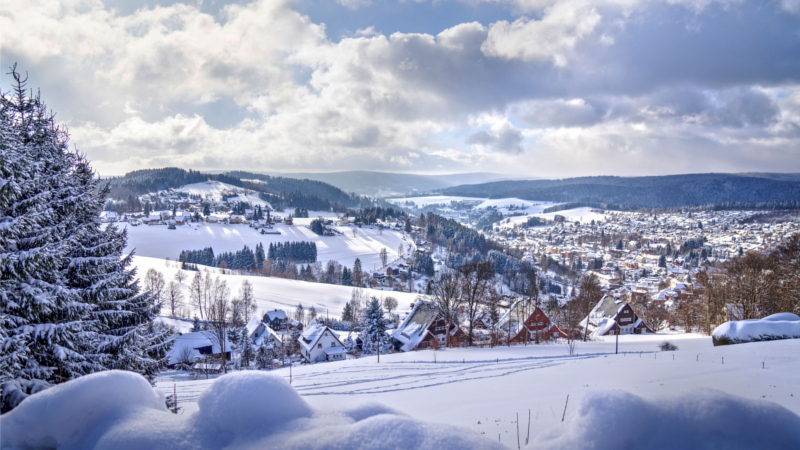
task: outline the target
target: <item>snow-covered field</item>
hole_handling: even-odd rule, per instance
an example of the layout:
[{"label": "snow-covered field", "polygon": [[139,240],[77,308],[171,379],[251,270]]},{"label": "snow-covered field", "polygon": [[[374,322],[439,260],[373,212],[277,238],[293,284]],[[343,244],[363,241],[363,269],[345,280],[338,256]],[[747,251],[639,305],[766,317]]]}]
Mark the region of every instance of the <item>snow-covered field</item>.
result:
[{"label": "snow-covered field", "polygon": [[558,204],[546,201],[533,201],[516,198],[490,199],[469,197],[447,196],[431,196],[427,197],[419,197],[397,198],[387,199],[389,202],[403,206],[408,202],[413,202],[416,208],[420,208],[431,205],[443,204],[446,208],[451,202],[465,202],[471,204],[473,209],[478,209],[495,208],[500,212],[504,214],[508,214],[512,212],[520,212],[530,214],[537,214],[541,213],[543,209]]},{"label": "snow-covered field", "polygon": [[390,198],[387,201],[394,204],[404,206],[406,202],[410,202],[414,203],[415,207],[420,208],[431,205],[443,204],[448,205],[452,202],[468,202],[473,203],[476,205],[482,203],[485,199],[481,198],[450,196],[426,196],[424,197]]},{"label": "snow-covered field", "polygon": [[[189,184],[176,189],[177,192],[183,192],[192,195],[198,195],[203,198],[212,199],[216,201],[221,201],[223,194],[232,192],[242,194],[248,193],[246,189],[245,189],[218,181],[210,180],[205,182]],[[254,194],[255,199],[259,197]]]},{"label": "snow-covered field", "polygon": [[[505,220],[497,226],[510,228],[517,224],[526,222],[531,217],[540,217],[549,220],[553,220],[557,214],[565,217],[567,221],[573,222],[577,221],[587,223],[593,220],[598,221],[605,220],[605,214],[594,212],[592,211],[597,208],[585,207],[578,208],[549,213],[534,213],[523,216],[518,216],[509,218],[507,223]],[[541,208],[542,210],[547,207],[552,206],[552,203]]]},{"label": "snow-covered field", "polygon": [[[225,280],[233,295],[237,294],[239,288],[244,280],[248,280],[253,286],[255,299],[260,313],[273,309],[283,309],[291,313],[300,302],[307,309],[313,305],[319,314],[340,317],[345,304],[350,300],[353,288],[344,286],[307,282],[271,277],[228,275],[219,275],[221,279]],[[180,270],[176,261],[166,261],[162,259],[135,256],[133,264],[138,268],[138,275],[141,279],[150,267],[163,273],[167,281],[172,280],[175,273]],[[366,294],[382,298],[390,295],[398,300],[398,311],[404,312],[410,310],[409,304],[416,298],[416,294],[365,289]],[[183,271],[188,275],[182,284],[185,299],[189,299],[188,289],[195,271]],[[180,329],[186,323],[171,323]],[[210,272],[219,273],[221,269],[205,269]],[[168,311],[162,310],[162,314],[168,315]]]},{"label": "snow-covered field", "polygon": [[[516,447],[516,414],[519,413],[523,445],[527,433],[528,409],[531,415],[531,437],[548,428],[569,425],[579,417],[579,406],[586,397],[610,392],[625,392],[661,403],[677,395],[703,396],[696,389],[715,389],[747,399],[773,402],[800,415],[800,382],[796,375],[800,370],[800,340],[771,341],[713,348],[710,337],[696,334],[620,336],[620,354],[614,354],[614,338],[607,337],[598,342],[578,343],[576,356],[569,356],[565,345],[516,346],[510,348],[454,349],[439,352],[423,351],[381,356],[380,365],[374,356],[340,362],[297,366],[292,369],[292,385],[314,408],[345,408],[376,401],[426,422],[443,423],[465,427],[477,434],[485,434],[509,447]],[[198,408],[193,402],[210,386],[211,380],[188,381],[172,372],[160,376],[157,387],[172,393],[174,384],[188,414]],[[676,352],[660,352],[656,346],[666,338],[680,347]],[[564,425],[561,420],[568,394],[569,400]],[[288,380],[289,369],[274,371]],[[638,417],[621,417],[632,422]]]},{"label": "snow-covered field", "polygon": [[279,223],[271,231],[280,231],[280,235],[267,234],[263,235],[247,225],[231,225],[207,223],[190,223],[171,230],[162,225],[142,225],[135,227],[128,226],[128,244],[126,251],[136,250],[136,255],[157,258],[177,260],[181,251],[212,247],[215,254],[240,250],[246,245],[253,249],[260,241],[267,250],[269,243],[288,241],[307,241],[316,243],[319,261],[325,263],[331,259],[351,268],[356,258],[360,258],[364,270],[372,270],[380,267],[380,250],[386,247],[390,261],[398,256],[397,250],[400,244],[407,248],[410,244],[403,239],[403,233],[389,230],[382,231],[372,227],[338,227],[344,236],[319,236],[302,224],[310,219],[300,219],[297,225],[289,226]]}]

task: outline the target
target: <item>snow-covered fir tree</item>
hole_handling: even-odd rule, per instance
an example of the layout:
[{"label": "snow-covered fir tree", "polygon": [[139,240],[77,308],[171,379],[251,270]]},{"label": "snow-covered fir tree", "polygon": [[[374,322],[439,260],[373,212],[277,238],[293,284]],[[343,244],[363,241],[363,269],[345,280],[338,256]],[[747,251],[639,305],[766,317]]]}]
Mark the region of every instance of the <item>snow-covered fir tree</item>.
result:
[{"label": "snow-covered fir tree", "polygon": [[195,315],[193,319],[193,323],[192,327],[190,331],[193,332],[199,332],[203,329],[201,327],[199,318]]},{"label": "snow-covered fir tree", "polygon": [[2,384],[2,411],[8,411],[28,396],[54,385],[90,373],[111,368],[131,370],[153,377],[167,348],[166,336],[152,328],[152,319],[160,305],[154,304],[149,294],[140,294],[134,270],[129,269],[130,256],[120,259],[126,243],[126,234],[112,226],[102,230],[99,219],[107,191],[98,189],[98,181],[84,157],[69,150],[67,133],[59,128],[39,97],[27,97],[23,80],[13,72],[17,84],[12,95],[0,94],[0,244],[0,380]]},{"label": "snow-covered fir tree", "polygon": [[253,343],[250,338],[248,334],[247,329],[243,327],[241,331],[240,340],[239,338],[240,345],[239,345],[241,357],[241,365],[244,367],[248,367],[255,356],[254,353],[255,352]]},{"label": "snow-covered fir tree", "polygon": [[378,298],[372,296],[362,314],[361,328],[360,337],[362,341],[362,353],[368,354],[377,353],[379,344],[381,352],[387,351],[389,347],[389,338],[386,333],[386,321],[384,317],[384,311]]}]

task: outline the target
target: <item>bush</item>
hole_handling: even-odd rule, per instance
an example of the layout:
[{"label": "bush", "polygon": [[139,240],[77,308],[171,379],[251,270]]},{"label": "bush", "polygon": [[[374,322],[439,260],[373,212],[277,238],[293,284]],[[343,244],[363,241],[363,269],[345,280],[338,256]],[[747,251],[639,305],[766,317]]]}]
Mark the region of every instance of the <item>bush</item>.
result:
[{"label": "bush", "polygon": [[673,351],[678,350],[678,347],[674,344],[668,341],[664,341],[658,345],[661,351]]}]

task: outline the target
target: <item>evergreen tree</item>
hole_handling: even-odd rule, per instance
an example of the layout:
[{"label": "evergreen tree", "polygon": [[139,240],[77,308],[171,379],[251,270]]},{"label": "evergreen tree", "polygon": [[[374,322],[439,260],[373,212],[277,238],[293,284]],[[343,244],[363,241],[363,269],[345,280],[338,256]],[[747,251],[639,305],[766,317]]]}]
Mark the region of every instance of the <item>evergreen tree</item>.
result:
[{"label": "evergreen tree", "polygon": [[262,243],[258,243],[256,247],[255,256],[255,260],[256,268],[263,268],[263,264],[265,259],[265,255],[263,245]]},{"label": "evergreen tree", "polygon": [[352,286],[352,278],[350,270],[346,267],[343,267],[342,272],[341,284],[344,286]]},{"label": "evergreen tree", "polygon": [[666,268],[666,257],[663,253],[659,258],[658,262],[658,266],[664,268]]},{"label": "evergreen tree", "polygon": [[0,248],[4,255],[0,260],[0,379],[2,383],[2,412],[8,411],[28,396],[58,383],[100,370],[113,369],[133,370],[153,378],[167,348],[164,334],[153,330],[152,319],[160,305],[153,304],[148,292],[140,295],[134,270],[130,269],[131,256],[121,259],[127,235],[113,226],[102,229],[99,219],[108,189],[98,189],[99,182],[84,157],[69,150],[67,133],[58,127],[39,97],[26,98],[24,82],[13,72],[17,84],[13,97],[0,93],[0,223]]},{"label": "evergreen tree", "polygon": [[199,332],[201,331],[201,327],[200,323],[199,318],[195,315],[193,319],[193,323],[192,327],[190,331],[193,332]]},{"label": "evergreen tree", "polygon": [[271,370],[273,367],[273,361],[276,355],[272,347],[268,344],[268,339],[264,339],[259,347],[255,357],[256,364],[258,369],[267,370]]},{"label": "evergreen tree", "polygon": [[386,322],[384,316],[384,311],[378,298],[372,297],[362,315],[361,331],[360,336],[362,340],[362,353],[369,354],[377,352],[377,347],[380,346],[380,351],[384,352],[389,339],[385,332],[386,330]]},{"label": "evergreen tree", "polygon": [[145,203],[144,211],[144,215],[148,217],[151,211],[151,206],[149,201]]},{"label": "evergreen tree", "polygon": [[203,215],[205,216],[209,216],[211,212],[210,211],[210,205],[207,203],[206,202],[203,206]]},{"label": "evergreen tree", "polygon": [[352,322],[353,320],[353,313],[351,304],[348,302],[343,309],[342,318],[341,320],[344,322]]},{"label": "evergreen tree", "polygon": [[353,351],[357,348],[357,344],[356,343],[352,338],[352,337],[348,335],[348,336],[343,343],[347,353],[353,353]]},{"label": "evergreen tree", "polygon": [[249,363],[255,358],[253,344],[247,332],[247,328],[242,327],[241,332],[239,340],[240,344],[241,364],[243,367],[247,367],[251,364]]}]

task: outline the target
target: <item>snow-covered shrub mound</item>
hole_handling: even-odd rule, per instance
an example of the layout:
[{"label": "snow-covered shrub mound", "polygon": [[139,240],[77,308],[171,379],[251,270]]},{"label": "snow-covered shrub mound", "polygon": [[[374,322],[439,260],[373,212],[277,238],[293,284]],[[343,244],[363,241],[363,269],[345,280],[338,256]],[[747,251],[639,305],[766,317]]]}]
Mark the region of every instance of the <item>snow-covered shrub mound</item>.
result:
[{"label": "snow-covered shrub mound", "polygon": [[779,313],[760,319],[727,322],[717,327],[712,333],[712,341],[715,346],[752,342],[800,338],[800,316],[790,313]]},{"label": "snow-covered shrub mound", "polygon": [[761,400],[750,400],[713,390],[695,390],[679,396],[649,400],[624,392],[593,392],[584,398],[576,414],[569,416],[563,426],[557,426],[541,434],[535,441],[539,450],[566,450],[583,449],[600,450],[641,449],[653,450],[690,449],[698,450],[709,449],[769,449],[776,450],[800,448],[800,417],[775,403]]},{"label": "snow-covered shrub mound", "polygon": [[285,380],[276,375],[257,371],[239,372],[218,378],[198,399],[199,412],[188,415],[174,415],[166,410],[163,395],[151,388],[143,377],[129,372],[110,371],[82,377],[27,398],[15,409],[0,417],[0,449],[143,449],[254,449],[279,448],[283,450],[308,449],[500,449],[504,447],[467,429],[422,422],[380,405],[364,405],[345,411],[320,411],[312,409]]},{"label": "snow-covered shrub mound", "polygon": [[0,448],[80,448],[95,430],[109,428],[124,420],[126,416],[140,414],[162,414],[165,410],[164,396],[154,390],[145,378],[133,372],[109,371],[83,377],[58,385],[29,397],[9,413],[0,416]]}]

